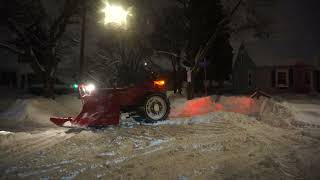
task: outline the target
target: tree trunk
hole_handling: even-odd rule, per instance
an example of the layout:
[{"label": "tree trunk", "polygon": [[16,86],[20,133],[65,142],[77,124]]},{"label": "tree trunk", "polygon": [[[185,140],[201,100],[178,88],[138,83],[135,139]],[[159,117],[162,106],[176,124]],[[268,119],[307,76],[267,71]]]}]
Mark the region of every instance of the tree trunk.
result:
[{"label": "tree trunk", "polygon": [[179,94],[182,94],[182,84],[183,80],[182,75],[182,71],[181,67],[180,60],[181,59],[177,58],[177,90]]},{"label": "tree trunk", "polygon": [[194,98],[193,88],[194,86],[194,74],[193,76],[191,68],[187,68],[187,99],[190,100]]},{"label": "tree trunk", "polygon": [[57,59],[55,56],[55,47],[53,46],[50,48],[48,48],[45,54],[44,58],[47,58],[44,60],[49,61],[46,63],[47,65],[45,69],[45,72],[43,72],[44,76],[44,92],[43,92],[45,97],[54,99],[55,97],[54,88],[56,77],[55,79],[55,74],[57,67]]},{"label": "tree trunk", "polygon": [[55,78],[51,76],[49,72],[48,72],[43,73],[45,74],[43,80],[44,78],[44,86],[43,93],[46,98],[50,98],[54,99],[55,97],[54,88],[55,82]]},{"label": "tree trunk", "polygon": [[173,84],[174,94],[178,93],[177,92],[177,74],[176,63],[176,59],[173,57],[171,60],[173,71]]}]

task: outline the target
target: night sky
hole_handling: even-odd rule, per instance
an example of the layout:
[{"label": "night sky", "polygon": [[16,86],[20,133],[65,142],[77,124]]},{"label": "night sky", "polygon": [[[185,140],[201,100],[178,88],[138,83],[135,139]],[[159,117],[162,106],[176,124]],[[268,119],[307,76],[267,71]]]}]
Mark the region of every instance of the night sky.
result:
[{"label": "night sky", "polygon": [[[276,0],[272,6],[266,6],[256,7],[260,13],[270,19],[271,23],[270,27],[266,27],[270,33],[270,39],[260,39],[255,37],[250,31],[238,33],[233,35],[231,41],[233,45],[235,54],[241,42],[245,42],[252,53],[252,58],[254,58],[258,61],[274,62],[281,61],[315,61],[320,59],[320,12],[318,9],[320,6],[320,0],[307,0],[303,1],[299,0]],[[91,27],[91,34],[89,31],[89,44],[91,39],[93,43],[86,45],[92,49],[88,51],[89,55],[91,50],[94,51],[95,43],[94,39],[99,39],[99,34],[104,34],[104,29],[100,29],[97,33],[97,29]],[[154,1],[155,9],[162,11],[160,9],[170,4],[170,0],[163,0],[161,1]],[[258,2],[260,0],[254,0],[254,2]]]},{"label": "night sky", "polygon": [[270,17],[272,21],[271,30],[271,35],[269,39],[265,40],[254,38],[249,34],[242,35],[234,37],[234,44],[239,45],[240,41],[245,41],[249,50],[252,54],[253,58],[261,58],[257,61],[266,61],[275,62],[279,60],[286,61],[297,61],[295,60],[304,61],[315,61],[320,59],[320,12],[318,8],[320,7],[320,0],[308,0],[304,1],[298,0],[280,0],[272,7],[263,8],[264,15]]},{"label": "night sky", "polygon": [[[319,61],[320,57],[320,12],[318,9],[320,6],[320,0],[307,0],[303,1],[299,0],[278,0],[275,4],[269,7],[257,7],[262,14],[270,19],[272,23],[268,29],[270,31],[271,35],[269,39],[259,39],[255,37],[249,32],[242,32],[233,35],[231,40],[235,54],[241,42],[245,42],[252,58],[260,62],[269,63],[281,61]],[[86,47],[86,56],[89,56],[95,52],[96,43],[101,34],[105,33],[103,27],[101,29],[94,27],[95,22],[89,22],[90,26],[88,30],[88,38]],[[74,47],[74,53],[67,56],[60,66],[61,70],[66,69],[66,72],[70,72],[71,68],[78,68],[77,64],[78,60],[78,53],[79,47]],[[169,0],[165,0],[161,1],[154,1],[156,7],[159,7],[158,11],[161,7],[165,7]],[[53,13],[56,11],[51,7],[56,7],[51,3],[55,1],[44,1],[48,3],[46,8],[49,13]],[[73,28],[74,34],[79,34],[80,30],[78,27]],[[1,33],[1,37],[9,37],[8,35]]]}]

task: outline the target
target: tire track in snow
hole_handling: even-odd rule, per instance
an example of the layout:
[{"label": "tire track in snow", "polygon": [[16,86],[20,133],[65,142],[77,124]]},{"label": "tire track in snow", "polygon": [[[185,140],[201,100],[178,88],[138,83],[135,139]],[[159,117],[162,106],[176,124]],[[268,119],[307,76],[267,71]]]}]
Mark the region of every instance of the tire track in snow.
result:
[{"label": "tire track in snow", "polygon": [[[50,133],[47,136],[38,138],[38,136],[35,137],[37,138],[31,138],[27,140],[25,140],[27,143],[24,143],[11,149],[6,151],[6,152],[0,154],[0,162],[3,162],[2,165],[6,164],[4,163],[12,164],[19,160],[32,154],[51,147],[70,138],[74,136],[74,134],[65,134],[64,130],[59,132],[54,132]],[[29,144],[28,142],[32,141]],[[40,134],[43,135],[43,133]]]},{"label": "tire track in snow", "polygon": [[44,133],[39,134],[35,135],[35,137],[31,137],[23,139],[24,140],[15,141],[14,144],[18,146],[15,146],[2,153],[0,153],[0,157],[2,156],[6,156],[7,154],[11,154],[16,152],[17,151],[21,149],[28,148],[30,146],[32,146],[47,140],[48,139],[56,136],[60,133],[53,134],[55,133],[46,134],[43,137]]}]

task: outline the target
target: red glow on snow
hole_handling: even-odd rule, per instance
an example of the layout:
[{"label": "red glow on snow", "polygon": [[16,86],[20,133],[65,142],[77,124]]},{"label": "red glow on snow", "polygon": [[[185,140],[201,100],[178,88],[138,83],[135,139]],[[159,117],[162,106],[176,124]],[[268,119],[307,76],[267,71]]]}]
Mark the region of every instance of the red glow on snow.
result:
[{"label": "red glow on snow", "polygon": [[255,104],[255,101],[252,99],[248,97],[230,97],[226,99],[220,103],[223,103],[226,108],[225,107],[225,111],[232,112],[240,113],[245,114],[250,114],[253,109],[253,105]]},{"label": "red glow on snow", "polygon": [[203,98],[200,98],[191,100],[186,102],[183,106],[183,107],[173,110],[172,113],[171,117],[189,117],[204,114],[215,111],[218,109],[222,109],[222,106],[215,103],[213,101],[211,97],[207,97]]},{"label": "red glow on snow", "polygon": [[253,114],[255,110],[256,112],[256,108],[254,108],[255,102],[254,100],[248,97],[225,97],[221,98],[218,102],[214,102],[214,100],[210,97],[206,97],[204,98],[200,98],[188,101],[181,107],[174,109],[172,109],[170,116],[171,118],[180,117],[190,117],[205,114],[212,112],[220,111],[231,112],[239,113],[244,114],[248,114],[246,115]]}]

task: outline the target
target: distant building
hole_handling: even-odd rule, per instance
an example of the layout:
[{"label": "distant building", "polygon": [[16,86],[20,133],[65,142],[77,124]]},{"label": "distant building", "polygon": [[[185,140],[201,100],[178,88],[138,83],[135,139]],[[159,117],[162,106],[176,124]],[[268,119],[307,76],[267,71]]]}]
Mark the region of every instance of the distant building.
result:
[{"label": "distant building", "polygon": [[251,55],[251,51],[246,48],[244,43],[242,43],[238,51],[234,60],[233,67],[233,85],[236,92],[241,93],[246,93],[251,92],[256,89],[260,89],[269,93],[286,92],[308,93],[320,90],[320,79],[319,66],[319,62],[308,60],[299,60],[282,58],[270,58],[262,57],[258,56],[254,57]]},{"label": "distant building", "polygon": [[[9,50],[5,48],[0,48],[0,86],[4,86],[14,88],[27,89],[29,85],[30,78],[29,77],[33,71],[32,70],[29,64],[25,62],[16,54]],[[7,42],[15,38],[15,34],[13,33],[4,26],[0,26],[0,42],[3,43]]]},{"label": "distant building", "polygon": [[5,86],[13,88],[24,89],[28,89],[30,82],[30,76],[32,76],[32,72],[33,72],[29,64],[22,61],[21,60],[17,55],[9,51],[4,49],[0,49],[0,57],[1,61],[0,72],[0,86]]}]

